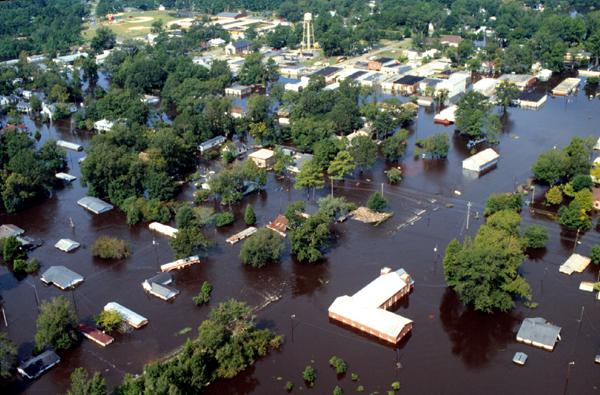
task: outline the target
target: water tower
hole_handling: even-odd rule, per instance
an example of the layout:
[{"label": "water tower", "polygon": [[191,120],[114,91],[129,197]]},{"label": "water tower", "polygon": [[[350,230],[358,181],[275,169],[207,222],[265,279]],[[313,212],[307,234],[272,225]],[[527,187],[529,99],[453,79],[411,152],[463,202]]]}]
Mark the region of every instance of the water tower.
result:
[{"label": "water tower", "polygon": [[310,50],[315,48],[315,43],[314,28],[312,20],[312,13],[305,13],[303,20],[303,31],[301,47],[302,51],[306,50]]}]

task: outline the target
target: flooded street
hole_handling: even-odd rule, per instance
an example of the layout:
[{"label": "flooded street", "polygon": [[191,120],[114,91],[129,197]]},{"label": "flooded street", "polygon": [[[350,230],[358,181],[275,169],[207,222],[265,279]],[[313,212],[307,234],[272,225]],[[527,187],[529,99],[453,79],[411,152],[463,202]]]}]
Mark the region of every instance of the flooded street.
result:
[{"label": "flooded street", "polygon": [[[9,325],[6,331],[19,348],[20,361],[31,354],[37,313],[35,290],[41,301],[62,294],[74,302],[81,321],[91,322],[107,302],[115,301],[148,318],[149,326],[116,337],[115,343],[104,349],[85,339],[72,351],[59,353],[63,361],[35,382],[15,381],[2,393],[54,394],[66,392],[71,371],[79,366],[102,373],[112,388],[120,382],[124,373],[141,373],[144,364],[161,357],[197,334],[196,329],[213,305],[233,297],[257,307],[258,326],[271,328],[286,337],[283,346],[234,379],[217,381],[206,389],[208,394],[283,394],[285,381],[295,382],[294,394],[302,387],[302,370],[310,363],[318,370],[313,394],[327,394],[337,385],[352,394],[359,383],[366,391],[384,393],[393,381],[401,381],[401,394],[457,393],[559,393],[584,394],[600,392],[600,366],[592,362],[600,346],[600,301],[594,301],[594,294],[578,290],[580,281],[595,281],[599,269],[592,264],[584,273],[567,276],[557,270],[573,250],[587,256],[592,245],[600,243],[600,233],[593,229],[580,237],[581,244],[574,244],[575,234],[564,233],[556,222],[523,210],[523,225],[542,224],[550,231],[549,247],[526,261],[521,270],[532,288],[536,309],[525,308],[520,302],[511,313],[490,315],[466,310],[453,292],[445,287],[442,262],[445,247],[451,239],[474,234],[480,224],[485,200],[490,193],[511,191],[531,177],[530,167],[540,153],[552,147],[565,147],[573,136],[599,135],[598,99],[589,100],[582,88],[576,97],[552,98],[538,111],[510,108],[498,148],[499,166],[478,179],[463,174],[461,161],[469,155],[465,140],[453,134],[454,128],[433,124],[433,112],[420,108],[409,141],[409,150],[401,163],[405,177],[397,187],[388,184],[383,173],[386,164],[380,159],[372,169],[335,187],[334,193],[363,204],[371,193],[383,189],[395,216],[377,227],[350,220],[334,226],[338,240],[320,264],[299,264],[291,258],[288,245],[281,263],[257,269],[244,266],[237,257],[242,243],[231,246],[224,239],[243,228],[243,208],[251,202],[261,227],[284,211],[289,202],[306,198],[306,192],[293,189],[287,181],[278,181],[270,174],[266,191],[246,197],[235,209],[237,222],[230,226],[205,232],[214,244],[202,263],[175,273],[174,287],[182,291],[171,304],[146,294],[140,283],[157,272],[160,264],[174,260],[166,237],[148,231],[147,224],[129,227],[119,210],[96,216],[75,204],[86,192],[78,180],[42,204],[14,215],[0,215],[0,223],[12,223],[26,230],[26,235],[46,242],[29,255],[41,260],[40,273],[52,265],[64,265],[86,278],[73,292],[45,286],[36,275],[19,280],[4,266],[0,266],[0,288]],[[396,349],[328,321],[327,308],[337,296],[351,294],[375,278],[383,266],[406,269],[416,282],[413,292],[398,306],[398,313],[414,321],[413,332]],[[516,342],[515,335],[523,318],[540,316],[562,327],[562,339],[552,353]],[[130,241],[134,255],[125,261],[111,264],[91,258],[90,246],[100,234],[118,237]],[[449,158],[444,161],[427,161],[412,158],[415,140],[445,130],[451,137]],[[88,145],[91,135],[71,132],[69,122],[40,127],[42,142],[51,137]],[[215,286],[209,307],[196,307],[191,300],[205,280]],[[59,238],[70,238],[81,243],[83,247],[68,255],[53,247]],[[339,379],[327,361],[334,354],[348,362],[349,372]],[[68,151],[69,173],[81,177],[78,160],[86,153]],[[510,361],[517,350],[529,354],[527,365],[521,368]],[[468,200],[473,203],[470,229],[465,230]],[[537,187],[536,198],[541,202],[545,188]],[[575,361],[566,387],[568,362]],[[359,374],[360,382],[351,382],[350,371]],[[192,190],[184,190],[182,198],[190,198]],[[178,334],[190,326],[190,333]],[[319,195],[330,193],[327,187]]]}]

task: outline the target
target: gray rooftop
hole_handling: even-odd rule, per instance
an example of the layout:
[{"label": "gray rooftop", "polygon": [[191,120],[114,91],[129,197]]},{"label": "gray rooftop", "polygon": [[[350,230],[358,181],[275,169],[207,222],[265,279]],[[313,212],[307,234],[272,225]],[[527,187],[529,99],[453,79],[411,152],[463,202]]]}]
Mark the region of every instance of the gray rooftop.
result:
[{"label": "gray rooftop", "polygon": [[84,278],[80,275],[69,269],[64,266],[51,266],[41,275],[40,280],[47,284],[52,284],[63,290],[68,288],[73,287],[82,282],[83,282]]},{"label": "gray rooftop", "polygon": [[551,324],[543,318],[536,317],[534,318],[525,318],[522,323],[516,337],[518,341],[549,350],[553,350],[555,344],[560,338],[560,334],[561,328]]},{"label": "gray rooftop", "polygon": [[103,201],[100,199],[94,197],[86,196],[77,201],[77,204],[96,214],[104,213],[113,209],[112,205]]},{"label": "gray rooftop", "polygon": [[6,238],[12,236],[18,236],[24,233],[24,230],[12,224],[2,224],[4,225],[0,225],[0,239],[2,238]]},{"label": "gray rooftop", "polygon": [[55,353],[51,350],[47,350],[39,355],[26,361],[18,367],[18,371],[24,376],[30,379],[34,379],[53,366],[60,362],[60,357]]}]

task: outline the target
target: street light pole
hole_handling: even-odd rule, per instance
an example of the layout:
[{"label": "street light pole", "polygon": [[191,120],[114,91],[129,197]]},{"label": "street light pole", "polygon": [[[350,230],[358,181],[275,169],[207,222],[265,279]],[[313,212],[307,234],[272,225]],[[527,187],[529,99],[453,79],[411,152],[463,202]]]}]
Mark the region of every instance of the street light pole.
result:
[{"label": "street light pole", "polygon": [[568,364],[567,373],[564,390],[564,395],[567,395],[568,391],[568,383],[569,383],[571,367],[575,365],[575,361],[570,361]]}]

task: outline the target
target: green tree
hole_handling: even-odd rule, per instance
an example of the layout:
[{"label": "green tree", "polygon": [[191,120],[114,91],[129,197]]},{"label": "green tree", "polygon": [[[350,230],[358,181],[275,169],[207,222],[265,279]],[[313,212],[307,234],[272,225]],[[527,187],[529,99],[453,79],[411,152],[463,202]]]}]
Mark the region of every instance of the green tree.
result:
[{"label": "green tree", "polygon": [[78,321],[77,316],[71,303],[64,296],[59,296],[47,301],[43,301],[40,307],[40,311],[36,323],[37,331],[35,335],[35,344],[38,349],[42,349],[49,346],[58,349],[68,349],[75,345],[77,340],[76,329]]},{"label": "green tree", "polygon": [[0,332],[0,378],[8,378],[11,374],[17,360],[17,351],[16,347],[5,332]]},{"label": "green tree", "polygon": [[378,192],[373,192],[375,193],[371,194],[367,202],[367,207],[372,210],[376,212],[381,212],[385,211],[388,206],[387,200]]},{"label": "green tree", "polygon": [[596,265],[600,264],[600,245],[593,245],[591,249],[591,258],[592,262]]},{"label": "green tree", "polygon": [[523,202],[522,195],[518,193],[499,193],[497,194],[491,194],[487,199],[484,211],[484,216],[489,216],[499,211],[506,210],[511,210],[516,212],[520,212],[522,207]]},{"label": "green tree", "polygon": [[354,159],[355,165],[359,168],[361,172],[366,169],[370,168],[375,162],[377,158],[377,146],[374,141],[370,138],[366,136],[358,136],[352,140],[352,144],[349,148],[349,152]]},{"label": "green tree", "polygon": [[333,390],[332,394],[335,395],[343,395],[343,389],[338,385],[336,385]]},{"label": "green tree", "polygon": [[573,200],[568,206],[561,206],[558,212],[559,216],[559,223],[564,226],[570,229],[577,230],[587,230],[591,228],[591,220],[587,212],[586,208],[582,206],[581,202],[577,200]]},{"label": "green tree", "polygon": [[559,186],[553,186],[546,192],[545,197],[547,204],[554,205],[558,205],[562,203],[563,199],[563,195],[561,190]]},{"label": "green tree", "polygon": [[224,212],[216,213],[215,216],[215,223],[216,227],[222,227],[231,224],[235,221],[235,217],[232,211],[226,211]]},{"label": "green tree", "polygon": [[399,183],[402,179],[402,172],[400,169],[393,167],[395,168],[391,168],[388,170],[386,172],[387,177],[390,184],[394,184]]},{"label": "green tree", "polygon": [[256,216],[254,211],[252,205],[248,204],[246,207],[244,215],[244,221],[246,225],[251,226],[249,225],[254,225],[256,222]]},{"label": "green tree", "polygon": [[446,158],[448,154],[449,148],[449,139],[447,133],[441,132],[432,135],[424,139],[418,140],[416,144],[426,155],[433,159]]},{"label": "green tree", "polygon": [[490,139],[495,139],[495,136],[499,130],[497,130],[497,124],[491,114],[492,107],[486,97],[478,92],[472,91],[467,93],[460,99],[456,113],[456,129],[462,134],[472,138],[480,138],[486,136]]},{"label": "green tree", "polygon": [[309,365],[310,366],[306,366],[303,372],[303,379],[307,384],[309,387],[313,387],[315,383],[317,376],[316,371],[313,367]]},{"label": "green tree", "polygon": [[555,185],[567,175],[567,159],[562,151],[552,149],[541,154],[533,165],[532,170],[536,179],[550,185]]},{"label": "green tree", "polygon": [[513,83],[509,81],[502,81],[496,88],[496,93],[497,101],[496,103],[502,107],[504,113],[506,113],[508,107],[512,105],[513,102],[519,98],[520,92],[519,88]]},{"label": "green tree", "polygon": [[526,248],[544,248],[547,243],[549,239],[549,235],[547,230],[543,227],[538,225],[531,225],[525,230],[524,235],[524,240]]},{"label": "green tree", "polygon": [[355,169],[355,164],[353,158],[349,152],[344,150],[345,151],[339,151],[335,157],[331,162],[327,171],[331,179],[338,180],[343,180],[345,176],[353,173]]},{"label": "green tree", "polygon": [[213,288],[211,284],[208,281],[204,281],[202,285],[201,286],[199,294],[193,297],[193,302],[198,306],[209,302]]},{"label": "green tree", "polygon": [[396,133],[392,136],[384,140],[382,147],[382,151],[385,158],[389,161],[397,161],[406,151],[407,145],[408,131],[403,129]]},{"label": "green tree", "polygon": [[347,372],[347,365],[345,361],[343,359],[336,356],[332,356],[329,360],[329,362],[330,366],[334,368],[337,374],[343,374]]},{"label": "green tree", "polygon": [[572,178],[571,183],[575,192],[578,192],[584,189],[586,189],[591,190],[593,186],[592,178],[588,175],[580,174]]},{"label": "green tree", "polygon": [[183,229],[179,229],[175,237],[170,240],[170,245],[174,252],[177,258],[183,258],[191,256],[201,251],[206,249],[210,246],[210,242],[198,228],[185,228]]},{"label": "green tree", "polygon": [[115,46],[116,42],[116,36],[114,32],[110,28],[102,26],[96,30],[96,34],[91,41],[90,46],[95,53],[99,53],[106,49],[111,49]]},{"label": "green tree", "polygon": [[96,240],[92,246],[91,251],[93,256],[103,259],[123,259],[128,258],[131,254],[131,249],[129,245],[126,241],[120,239],[107,236],[100,236]]},{"label": "green tree", "polygon": [[189,228],[198,226],[198,223],[194,209],[194,208],[189,205],[182,205],[178,210],[175,217],[176,225],[178,229],[185,228]]},{"label": "green tree", "polygon": [[97,326],[106,332],[111,332],[117,329],[122,325],[123,321],[123,317],[117,311],[111,310],[102,310],[95,320]]},{"label": "green tree", "polygon": [[299,261],[312,263],[320,260],[323,256],[323,251],[327,248],[330,235],[329,226],[329,219],[324,213],[318,213],[301,222],[295,227],[290,230],[290,240],[292,253],[296,256]]},{"label": "green tree", "polygon": [[106,381],[98,371],[90,379],[87,371],[83,368],[76,368],[71,375],[71,384],[69,390],[67,391],[67,395],[107,395],[107,388]]},{"label": "green tree", "polygon": [[242,262],[256,268],[262,267],[271,262],[278,262],[283,251],[283,241],[281,237],[274,232],[265,228],[261,228],[256,233],[245,240],[240,252],[240,258]]},{"label": "green tree", "polygon": [[313,199],[317,188],[323,188],[324,182],[323,174],[320,169],[316,164],[313,159],[312,159],[305,162],[302,166],[299,173],[296,178],[296,182],[293,188],[299,189],[306,188],[309,194],[312,187],[313,193]]},{"label": "green tree", "polygon": [[3,239],[2,245],[3,251],[3,258],[4,262],[8,263],[12,263],[18,259],[26,259],[26,254],[23,249],[21,244],[18,239],[14,236],[10,236]]}]

